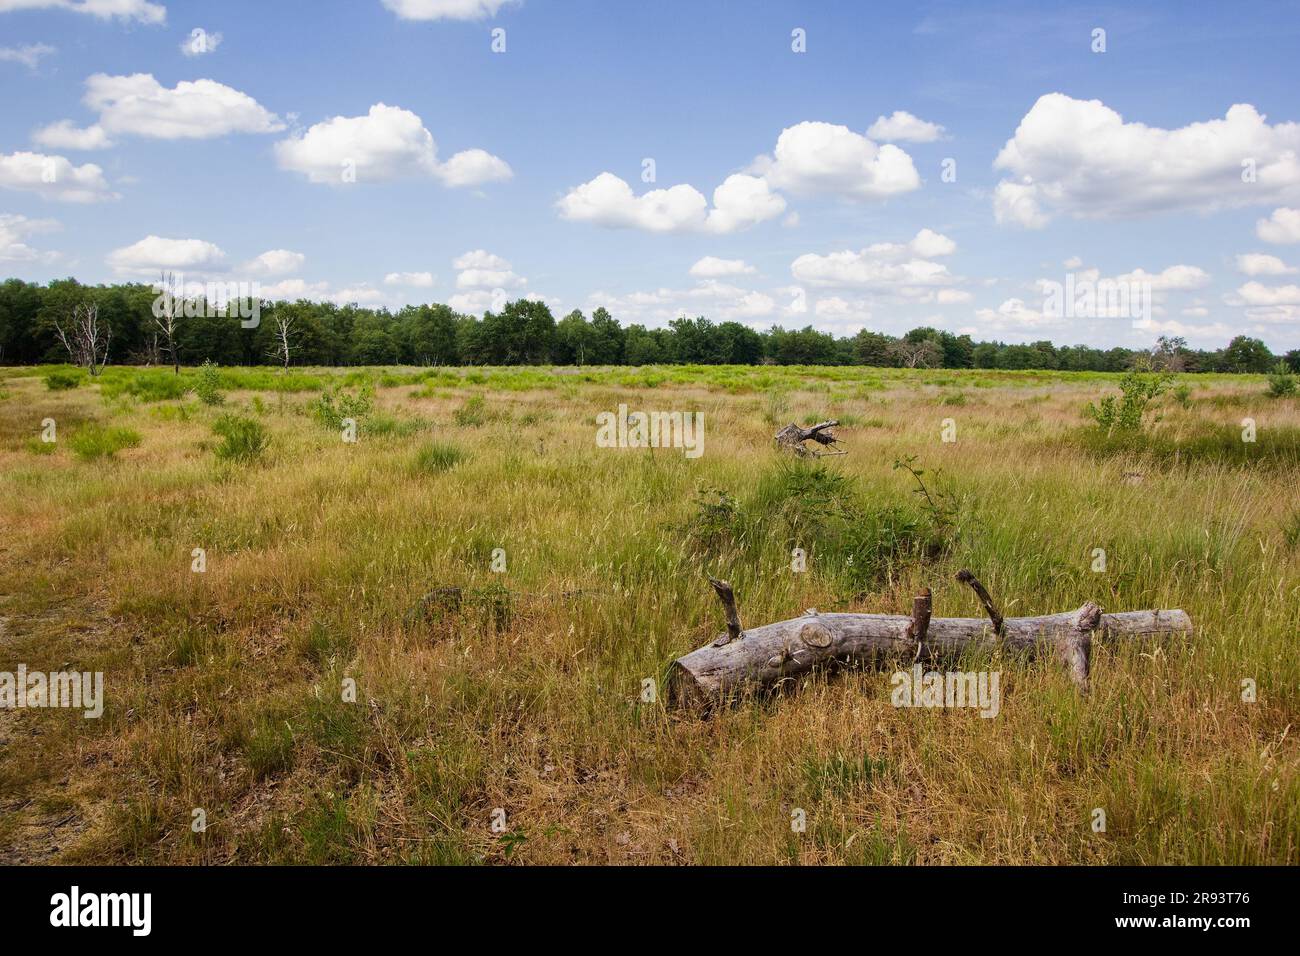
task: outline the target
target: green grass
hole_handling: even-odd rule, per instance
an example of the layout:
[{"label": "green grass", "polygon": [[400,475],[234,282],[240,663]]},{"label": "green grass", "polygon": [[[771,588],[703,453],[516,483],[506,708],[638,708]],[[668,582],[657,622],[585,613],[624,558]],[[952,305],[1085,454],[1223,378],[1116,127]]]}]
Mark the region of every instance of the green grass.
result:
[{"label": "green grass", "polygon": [[88,461],[111,457],[123,449],[139,447],[143,439],[140,433],[130,428],[93,423],[77,429],[69,440],[69,445],[78,458]]}]

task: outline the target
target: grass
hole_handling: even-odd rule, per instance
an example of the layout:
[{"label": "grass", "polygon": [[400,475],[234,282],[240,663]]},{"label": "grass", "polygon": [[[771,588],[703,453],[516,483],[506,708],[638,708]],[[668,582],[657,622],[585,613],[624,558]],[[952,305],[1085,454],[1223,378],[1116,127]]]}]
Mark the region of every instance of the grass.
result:
[{"label": "grass", "polygon": [[121,450],[138,447],[143,439],[140,433],[130,428],[115,426],[107,426],[96,423],[80,428],[72,435],[69,444],[78,458],[89,461],[111,457]]},{"label": "grass", "polygon": [[[42,369],[6,369],[0,435],[0,668],[103,670],[106,712],[95,722],[61,711],[0,712],[3,862],[266,863],[1291,863],[1300,851],[1300,660],[1294,639],[1300,604],[1300,510],[1295,506],[1300,400],[1266,397],[1263,377],[1196,376],[1194,393],[1160,395],[1140,437],[1104,439],[1081,410],[1115,387],[1118,376],[829,368],[219,369],[221,407],[186,397],[199,373],[183,368],[180,389],[158,384],[171,370],[114,368],[72,390],[48,390]],[[1108,609],[1183,607],[1197,626],[1192,640],[1142,652],[1098,645],[1091,696],[1080,699],[1055,663],[987,657],[964,666],[1002,670],[1000,716],[892,708],[888,669],[829,672],[701,719],[665,709],[662,688],[668,662],[719,633],[723,618],[704,574],[729,578],[747,626],[818,609],[905,613],[918,587],[933,587],[936,615],[980,616],[978,601],[952,575],[972,567],[1010,615],[1069,610],[1092,598]],[[705,412],[705,453],[596,447],[595,416],[623,402],[633,409]],[[799,465],[777,459],[770,442],[778,426],[838,417],[847,455]],[[256,468],[213,467],[221,432],[252,435],[266,439]],[[68,448],[79,440],[117,453],[112,467],[83,463]],[[901,462],[911,458],[935,500],[928,503]],[[359,419],[359,441],[340,441],[341,418]],[[58,443],[39,443],[43,419],[58,421]],[[207,810],[207,833],[189,830],[194,807]],[[943,443],[940,423],[952,418],[959,441]],[[1095,807],[1107,812],[1105,834],[1089,827]],[[1256,442],[1241,442],[1242,419],[1255,420]],[[640,697],[647,677],[661,689],[654,704]],[[791,832],[792,810],[805,811],[806,832]],[[806,572],[792,571],[793,548],[806,551]],[[1091,570],[1096,548],[1107,552],[1106,571]]]}]

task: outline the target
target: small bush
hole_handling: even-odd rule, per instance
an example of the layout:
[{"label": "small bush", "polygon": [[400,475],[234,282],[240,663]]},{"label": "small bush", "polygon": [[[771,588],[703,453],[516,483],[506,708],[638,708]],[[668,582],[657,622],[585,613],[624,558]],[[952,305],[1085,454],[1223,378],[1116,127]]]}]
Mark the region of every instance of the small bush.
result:
[{"label": "small bush", "polygon": [[366,382],[352,391],[348,391],[336,385],[330,387],[308,406],[310,413],[325,427],[336,430],[341,429],[345,419],[359,421],[369,415],[373,409],[374,388],[372,383]]},{"label": "small bush", "polygon": [[248,462],[258,459],[269,445],[269,437],[264,427],[254,419],[232,414],[226,414],[217,419],[212,426],[213,431],[223,439],[215,449],[216,458],[223,461]]},{"label": "small bush", "polygon": [[439,442],[432,442],[419,449],[414,459],[413,468],[417,473],[435,474],[451,469],[466,459],[466,454],[457,446]]},{"label": "small bush", "polygon": [[220,376],[217,365],[206,359],[198,371],[193,390],[195,394],[203,404],[211,406],[224,404],[224,397],[220,390]]},{"label": "small bush", "polygon": [[1112,395],[1105,396],[1096,404],[1089,403],[1086,411],[1107,434],[1117,431],[1128,432],[1141,432],[1144,426],[1144,418],[1152,401],[1169,388],[1174,377],[1166,372],[1158,375],[1146,374],[1135,370],[1129,372],[1121,379],[1120,386],[1122,396],[1118,399]]},{"label": "small bush", "polygon": [[75,389],[83,383],[83,375],[80,370],[67,370],[57,369],[47,372],[43,379],[48,389],[52,391],[57,391]]},{"label": "small bush", "polygon": [[77,431],[70,440],[69,444],[76,455],[83,460],[92,460],[111,456],[122,449],[137,447],[142,441],[140,434],[128,428],[91,424]]},{"label": "small bush", "polygon": [[1296,379],[1289,366],[1284,362],[1279,362],[1274,367],[1268,377],[1269,386],[1266,393],[1271,397],[1276,398],[1286,397],[1294,394],[1296,390]]}]

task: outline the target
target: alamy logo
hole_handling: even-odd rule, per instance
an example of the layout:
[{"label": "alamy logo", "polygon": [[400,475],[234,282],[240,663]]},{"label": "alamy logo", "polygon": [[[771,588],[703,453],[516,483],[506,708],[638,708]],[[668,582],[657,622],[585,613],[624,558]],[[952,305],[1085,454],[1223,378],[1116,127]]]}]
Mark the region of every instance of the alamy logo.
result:
[{"label": "alamy logo", "polygon": [[602,448],[683,448],[686,458],[698,458],[704,451],[704,416],[702,412],[628,412],[627,404],[619,404],[617,412],[601,412],[596,417],[597,426],[596,445]]},{"label": "alamy logo", "polygon": [[1043,314],[1055,318],[1125,318],[1150,321],[1152,316],[1152,287],[1150,281],[1081,278],[1077,280],[1073,273],[1067,273],[1064,284],[1051,280],[1040,280],[1040,286],[1044,294]]},{"label": "alamy logo", "polygon": [[46,708],[83,709],[85,718],[99,718],[103,713],[103,672],[29,672],[24,664],[20,664],[16,672],[0,672],[0,709]]},{"label": "alamy logo", "polygon": [[152,309],[154,317],[162,320],[165,316],[192,318],[222,318],[239,317],[243,328],[251,329],[259,327],[262,302],[259,281],[199,282],[185,283],[183,274],[178,274],[165,281],[153,282],[153,290],[156,294]]},{"label": "alamy logo", "polygon": [[58,893],[51,897],[50,925],[56,927],[130,927],[136,937],[148,936],[151,931],[151,893],[81,893],[78,886],[73,885],[69,893]]},{"label": "alamy logo", "polygon": [[909,671],[900,671],[893,674],[891,700],[894,707],[935,708],[978,708],[982,718],[995,718],[1000,710],[1000,671],[986,672],[924,672],[919,662]]}]

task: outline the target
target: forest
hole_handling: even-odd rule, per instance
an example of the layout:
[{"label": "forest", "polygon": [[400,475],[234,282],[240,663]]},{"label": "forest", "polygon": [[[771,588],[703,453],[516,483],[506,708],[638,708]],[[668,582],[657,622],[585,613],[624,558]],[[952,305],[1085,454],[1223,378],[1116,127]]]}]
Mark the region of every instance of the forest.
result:
[{"label": "forest", "polygon": [[170,337],[155,315],[156,286],[144,282],[88,286],[70,278],[43,284],[12,278],[0,284],[0,365],[27,365],[69,361],[57,330],[79,306],[93,305],[109,334],[109,364],[176,364],[348,366],[397,364],[430,366],[515,365],[805,365],[1117,372],[1151,358],[1168,371],[1264,373],[1283,361],[1300,372],[1300,349],[1276,357],[1262,340],[1240,334],[1215,351],[1190,349],[1182,338],[1161,337],[1153,350],[1062,345],[1043,340],[1025,344],[984,341],[929,327],[918,327],[899,337],[867,329],[843,338],[812,328],[755,330],[739,322],[681,317],[660,328],[625,325],[601,306],[589,316],[575,309],[557,321],[545,302],[518,298],[478,318],[439,304],[409,305],[397,311],[306,300],[263,302],[257,327],[245,328],[235,313],[177,317]]}]

